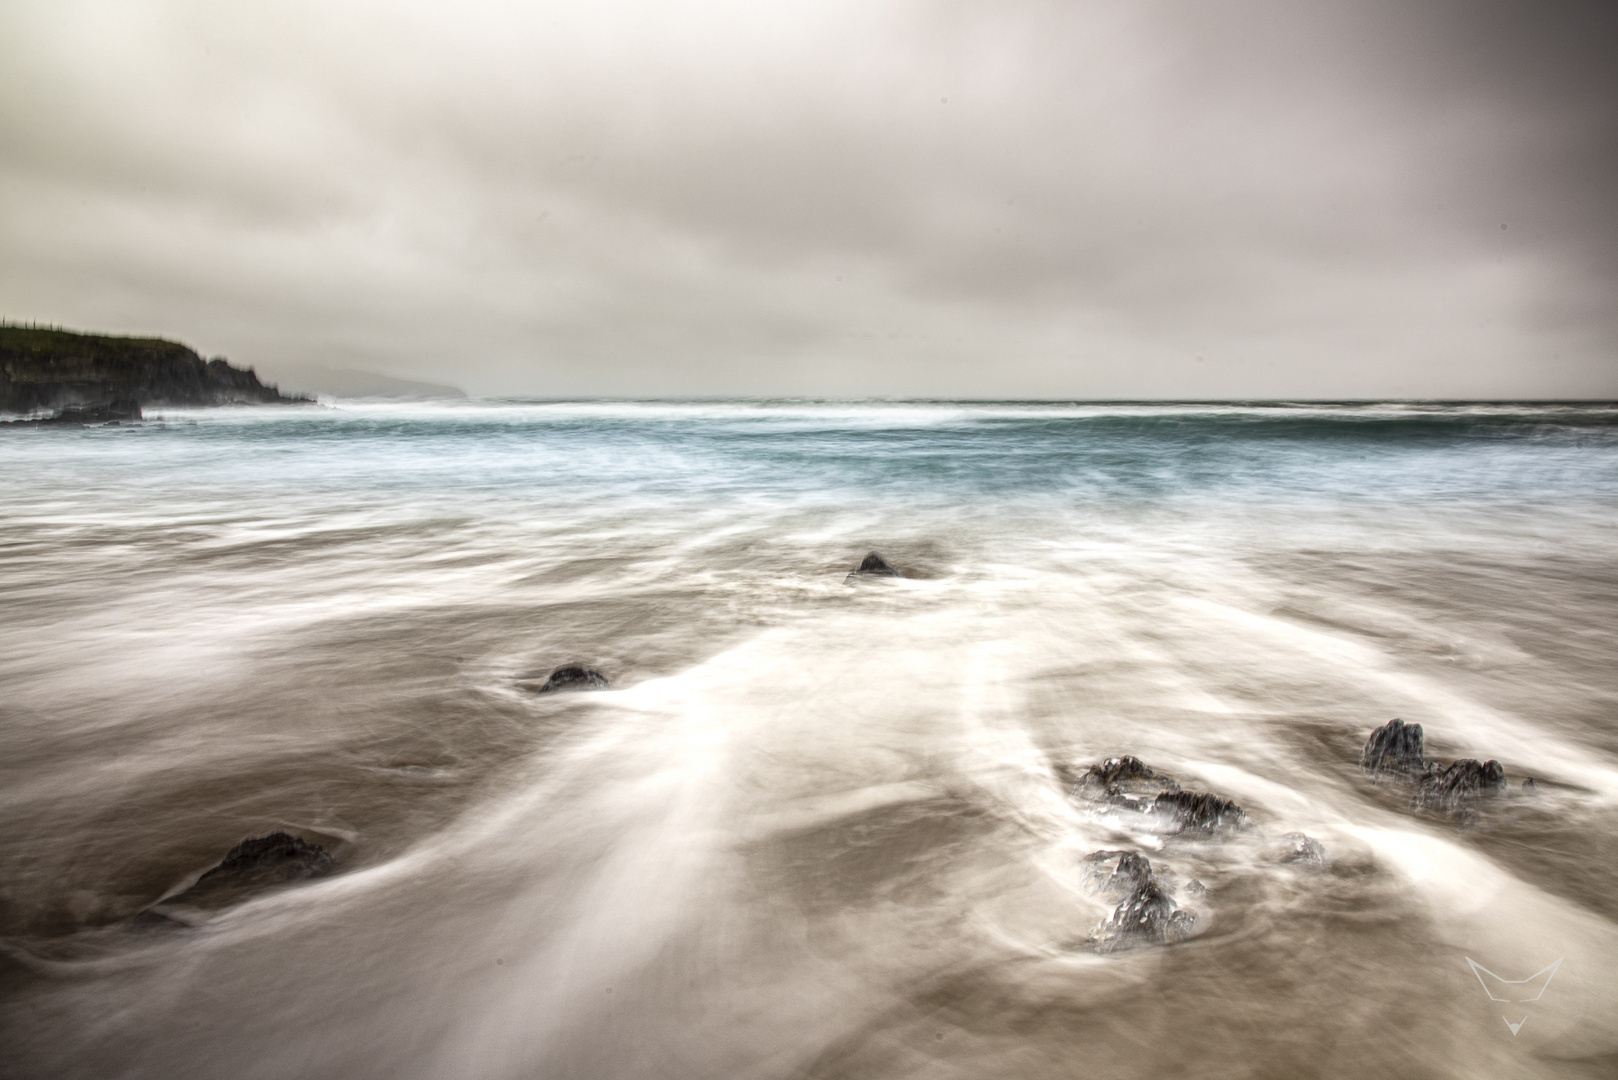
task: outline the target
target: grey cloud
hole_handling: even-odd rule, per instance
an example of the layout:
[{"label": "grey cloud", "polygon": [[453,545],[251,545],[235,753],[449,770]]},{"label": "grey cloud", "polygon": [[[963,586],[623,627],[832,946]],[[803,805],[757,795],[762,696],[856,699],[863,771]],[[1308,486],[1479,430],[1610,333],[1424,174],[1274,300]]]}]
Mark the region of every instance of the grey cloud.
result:
[{"label": "grey cloud", "polygon": [[1614,21],[1594,5],[1249,4],[1184,4],[459,6],[266,4],[245,13],[192,4],[13,6],[5,16],[0,305],[9,315],[169,333],[274,372],[275,362],[355,366],[504,393],[1144,396],[1618,396],[1613,206],[1601,195],[1614,161],[1612,78],[1595,43]]}]

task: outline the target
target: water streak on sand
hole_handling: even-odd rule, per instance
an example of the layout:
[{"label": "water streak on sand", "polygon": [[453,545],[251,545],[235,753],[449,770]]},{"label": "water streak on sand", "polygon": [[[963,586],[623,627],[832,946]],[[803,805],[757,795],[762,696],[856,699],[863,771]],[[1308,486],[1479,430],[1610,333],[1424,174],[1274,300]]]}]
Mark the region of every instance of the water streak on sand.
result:
[{"label": "water streak on sand", "polygon": [[[1597,1075],[1618,1056],[1618,416],[1603,408],[511,402],[176,412],[121,428],[0,430],[0,823],[0,1021],[11,1049],[0,1075],[26,1077],[614,1077]],[[1497,758],[1541,793],[1499,801],[1470,823],[1410,811],[1408,792],[1358,770],[1365,734],[1394,715],[1425,725],[1435,755]],[[280,829],[334,850],[338,872],[210,913],[193,929],[132,928],[131,919],[249,837]],[[1216,840],[1179,839],[1064,792],[1060,772],[1124,752],[1243,805],[1252,826]],[[1083,945],[1113,906],[1084,885],[1085,854],[1131,847],[1200,919],[1192,941],[1100,955]],[[1516,1035],[1503,1028],[1464,960],[1470,955],[1512,978],[1567,955],[1553,990]],[[611,688],[536,694],[551,669],[573,662],[607,673]],[[1277,847],[1294,831],[1325,845],[1325,869],[1280,862]],[[873,548],[905,575],[844,581]]]}]

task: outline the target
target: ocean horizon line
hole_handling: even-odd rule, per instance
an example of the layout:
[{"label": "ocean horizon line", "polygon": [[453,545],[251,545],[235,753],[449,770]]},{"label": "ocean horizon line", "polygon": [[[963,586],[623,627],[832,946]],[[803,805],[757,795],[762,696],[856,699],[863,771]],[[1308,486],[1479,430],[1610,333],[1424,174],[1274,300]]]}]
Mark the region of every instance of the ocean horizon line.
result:
[{"label": "ocean horizon line", "polygon": [[[1099,398],[1065,397],[1033,398],[768,396],[739,395],[669,396],[647,396],[583,395],[548,397],[521,395],[480,395],[468,393],[464,399],[423,399],[419,400],[456,400],[471,403],[546,404],[739,404],[918,405],[1048,406],[1191,406],[1299,408],[1387,406],[1462,407],[1470,406],[1527,407],[1618,407],[1618,399],[1606,398],[1300,398]],[[350,400],[360,400],[364,395],[354,395]],[[365,400],[387,400],[377,396]],[[330,395],[342,401],[343,395]]]}]

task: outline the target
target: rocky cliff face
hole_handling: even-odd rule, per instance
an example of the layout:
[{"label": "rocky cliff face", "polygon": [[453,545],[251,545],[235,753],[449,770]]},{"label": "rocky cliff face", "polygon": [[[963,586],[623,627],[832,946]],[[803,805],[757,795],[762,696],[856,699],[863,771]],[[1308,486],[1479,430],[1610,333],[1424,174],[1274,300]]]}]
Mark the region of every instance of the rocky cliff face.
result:
[{"label": "rocky cliff face", "polygon": [[139,406],[168,405],[192,406],[243,403],[297,403],[308,399],[282,396],[274,386],[262,386],[253,370],[233,367],[222,359],[205,360],[185,345],[160,339],[81,334],[67,331],[0,326],[0,412],[27,414],[56,411],[72,407],[93,408],[131,403]]}]

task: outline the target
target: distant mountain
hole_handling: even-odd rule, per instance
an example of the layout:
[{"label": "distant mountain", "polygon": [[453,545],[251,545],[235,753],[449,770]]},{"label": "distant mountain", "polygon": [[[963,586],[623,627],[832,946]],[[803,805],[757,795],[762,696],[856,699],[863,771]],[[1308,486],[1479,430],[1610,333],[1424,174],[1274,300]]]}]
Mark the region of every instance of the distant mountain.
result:
[{"label": "distant mountain", "polygon": [[280,404],[307,402],[306,398],[283,396],[275,386],[262,385],[253,370],[234,367],[220,357],[205,361],[186,345],[162,339],[112,336],[6,325],[0,327],[0,412],[27,413],[118,409],[139,415],[138,408],[153,405],[204,406],[245,403]]},{"label": "distant mountain", "polygon": [[304,394],[351,398],[378,398],[408,400],[447,399],[463,399],[468,395],[455,386],[403,379],[356,369],[328,369],[309,366],[275,364],[274,371],[280,384]]}]

